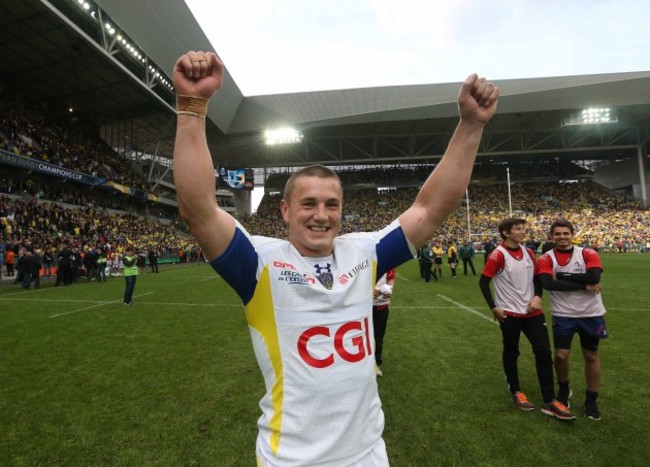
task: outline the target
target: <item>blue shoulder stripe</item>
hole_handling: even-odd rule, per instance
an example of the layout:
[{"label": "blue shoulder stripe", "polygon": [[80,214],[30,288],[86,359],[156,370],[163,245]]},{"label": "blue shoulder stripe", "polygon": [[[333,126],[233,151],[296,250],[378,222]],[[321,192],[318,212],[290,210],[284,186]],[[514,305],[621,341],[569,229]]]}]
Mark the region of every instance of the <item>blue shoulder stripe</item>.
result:
[{"label": "blue shoulder stripe", "polygon": [[400,265],[414,257],[409,247],[408,242],[401,226],[392,230],[379,241],[376,246],[377,260],[377,279],[381,278],[387,271]]},{"label": "blue shoulder stripe", "polygon": [[210,262],[212,267],[235,291],[239,296],[245,305],[252,299],[257,283],[257,277],[258,257],[254,246],[246,235],[237,226],[234,236],[226,250],[222,255]]}]

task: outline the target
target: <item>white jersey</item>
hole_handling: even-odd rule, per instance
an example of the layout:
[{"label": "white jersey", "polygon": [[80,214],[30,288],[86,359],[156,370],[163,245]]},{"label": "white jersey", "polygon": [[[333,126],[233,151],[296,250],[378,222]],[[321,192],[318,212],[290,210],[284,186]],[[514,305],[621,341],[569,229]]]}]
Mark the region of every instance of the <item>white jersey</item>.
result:
[{"label": "white jersey", "polygon": [[498,307],[515,314],[527,314],[527,306],[534,297],[534,291],[533,280],[535,271],[534,262],[525,247],[520,245],[522,252],[522,258],[518,260],[513,257],[502,245],[498,245],[491,254],[495,254],[498,250],[503,256],[504,262],[504,268],[493,276],[495,296],[495,302]]},{"label": "white jersey", "polygon": [[[383,293],[374,298],[373,302],[373,306],[377,307],[387,305],[389,305],[391,299],[390,295],[386,297]],[[383,291],[382,287],[391,287],[387,285],[388,273],[381,276],[377,281],[374,288],[376,290]],[[394,271],[392,276],[394,279]]]},{"label": "white jersey", "polygon": [[[606,312],[602,299],[602,295],[584,290],[576,290],[574,291],[549,291],[551,313],[555,316],[573,318],[581,318],[603,316]],[[586,272],[587,268],[583,253],[583,248],[574,245],[573,250],[573,255],[566,265],[563,266],[559,265],[554,248],[543,255],[550,258],[553,264],[553,271],[558,272],[575,273],[582,274]]]},{"label": "white jersey", "polygon": [[[344,235],[334,239],[334,253],[331,261],[315,266],[308,261],[287,241],[249,235],[238,223],[233,240],[225,253],[210,264],[237,292],[243,301],[256,356],[265,381],[266,391],[260,403],[262,414],[258,421],[257,451],[264,465],[299,466],[339,466],[352,464],[368,453],[381,440],[384,418],[376,384],[372,316],[372,292],[377,276],[413,257],[415,252],[409,245],[397,220],[380,232]],[[323,280],[322,274],[329,274],[330,280]]]}]

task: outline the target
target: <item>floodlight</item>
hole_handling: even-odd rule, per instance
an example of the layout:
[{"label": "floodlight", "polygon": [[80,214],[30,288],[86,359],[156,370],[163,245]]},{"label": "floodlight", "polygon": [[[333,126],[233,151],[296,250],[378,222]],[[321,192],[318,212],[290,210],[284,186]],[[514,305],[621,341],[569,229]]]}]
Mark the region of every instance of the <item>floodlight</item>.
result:
[{"label": "floodlight", "polygon": [[611,108],[600,108],[595,107],[591,108],[588,108],[570,115],[565,115],[563,124],[566,126],[577,125],[588,125],[610,123],[617,123],[618,119],[616,114]]},{"label": "floodlight", "polygon": [[285,127],[272,130],[266,130],[264,134],[266,145],[272,145],[286,144],[299,143],[302,139],[303,135],[299,131],[294,128],[288,127]]}]

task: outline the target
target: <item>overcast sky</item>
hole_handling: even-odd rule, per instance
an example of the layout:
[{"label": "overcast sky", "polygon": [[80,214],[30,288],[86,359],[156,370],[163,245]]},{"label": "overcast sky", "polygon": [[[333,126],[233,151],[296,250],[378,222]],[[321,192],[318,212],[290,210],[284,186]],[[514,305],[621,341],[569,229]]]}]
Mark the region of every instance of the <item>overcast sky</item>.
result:
[{"label": "overcast sky", "polygon": [[349,88],[463,81],[473,71],[492,79],[501,79],[650,70],[650,0],[497,0],[492,2],[473,0],[233,0],[185,0],[244,95],[253,95]]}]

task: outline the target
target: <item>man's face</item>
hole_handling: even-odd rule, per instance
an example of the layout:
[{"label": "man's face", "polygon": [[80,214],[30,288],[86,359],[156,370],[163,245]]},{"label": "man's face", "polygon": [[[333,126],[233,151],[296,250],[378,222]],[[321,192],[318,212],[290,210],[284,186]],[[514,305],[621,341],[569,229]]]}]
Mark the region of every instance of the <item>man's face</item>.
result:
[{"label": "man's face", "polygon": [[342,205],[342,190],[338,181],[333,178],[323,178],[312,176],[305,176],[297,178],[290,199],[281,201],[280,206],[282,215],[289,228],[289,240],[302,256],[320,257],[332,254],[333,239],[338,235],[341,227]]},{"label": "man's face", "polygon": [[506,237],[506,241],[510,241],[514,243],[521,244],[525,242],[527,235],[524,224],[517,224],[512,226],[510,232],[505,233]]},{"label": "man's face", "polygon": [[572,242],[574,235],[568,227],[555,226],[552,233],[552,238],[556,246],[560,250],[569,250],[572,246]]}]

